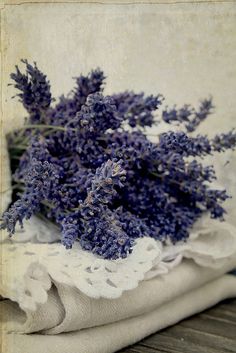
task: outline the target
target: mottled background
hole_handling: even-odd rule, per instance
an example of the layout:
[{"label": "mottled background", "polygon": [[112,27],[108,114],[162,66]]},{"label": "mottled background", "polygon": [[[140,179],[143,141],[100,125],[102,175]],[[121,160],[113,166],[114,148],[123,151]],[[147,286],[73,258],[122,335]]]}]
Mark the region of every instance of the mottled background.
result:
[{"label": "mottled background", "polygon": [[39,67],[48,74],[52,87],[53,94],[57,96],[70,90],[74,84],[72,77],[81,73],[86,73],[92,68],[100,66],[108,76],[106,93],[127,89],[143,90],[149,93],[163,93],[168,103],[197,103],[198,99],[212,94],[216,107],[216,113],[209,123],[214,129],[221,125],[226,128],[230,118],[235,124],[236,102],[236,2],[225,3],[143,4],[122,5],[108,4],[80,4],[76,3],[60,4],[36,4],[6,5],[2,12],[3,40],[3,96],[4,120],[8,123],[22,116],[21,106],[10,98],[15,92],[12,87],[6,88],[10,73],[21,58],[26,58],[30,61],[37,61]]}]

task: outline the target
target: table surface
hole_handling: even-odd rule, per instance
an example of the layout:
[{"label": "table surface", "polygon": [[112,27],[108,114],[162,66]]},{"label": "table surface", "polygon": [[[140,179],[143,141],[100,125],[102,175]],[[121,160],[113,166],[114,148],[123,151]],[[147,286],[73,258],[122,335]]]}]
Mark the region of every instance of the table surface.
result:
[{"label": "table surface", "polygon": [[236,299],[232,299],[220,303],[214,307],[194,316],[184,320],[177,324],[150,336],[136,344],[118,352],[121,353],[201,353],[236,353]]}]

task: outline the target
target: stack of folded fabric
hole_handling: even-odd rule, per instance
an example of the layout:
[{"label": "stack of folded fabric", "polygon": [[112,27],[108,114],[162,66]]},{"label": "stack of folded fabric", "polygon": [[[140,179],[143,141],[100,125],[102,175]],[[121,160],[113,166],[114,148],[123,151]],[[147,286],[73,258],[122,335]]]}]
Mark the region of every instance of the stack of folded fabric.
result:
[{"label": "stack of folded fabric", "polygon": [[[23,352],[28,353],[37,353],[43,350],[48,353],[72,352],[85,353],[111,353],[136,342],[148,335],[175,323],[186,317],[201,311],[224,299],[236,296],[236,277],[227,273],[236,267],[236,229],[228,224],[202,219],[194,229],[188,242],[177,246],[162,247],[153,243],[151,238],[139,239],[132,254],[125,260],[95,260],[92,255],[84,256],[84,251],[78,248],[66,252],[56,241],[56,229],[50,229],[40,220],[33,218],[12,242],[3,236],[2,243],[2,260],[3,270],[1,296],[9,299],[1,301],[2,327],[3,331],[2,348],[3,353]],[[77,253],[73,260],[73,251]]]}]

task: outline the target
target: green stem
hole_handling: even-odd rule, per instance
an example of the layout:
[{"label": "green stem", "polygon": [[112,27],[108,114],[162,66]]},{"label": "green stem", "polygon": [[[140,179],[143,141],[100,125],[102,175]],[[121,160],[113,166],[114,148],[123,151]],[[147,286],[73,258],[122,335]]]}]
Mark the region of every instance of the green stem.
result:
[{"label": "green stem", "polygon": [[53,125],[34,124],[28,124],[30,125],[26,125],[20,129],[27,129],[31,128],[40,129],[51,129],[63,131],[67,131],[69,129],[73,131],[77,131],[79,129],[73,128],[66,128],[61,126]]},{"label": "green stem", "polygon": [[16,189],[23,190],[25,189],[23,188],[22,184],[14,184],[14,185],[3,191],[5,192]]},{"label": "green stem", "polygon": [[12,153],[10,157],[12,159],[20,160],[21,157],[16,155],[12,155]]},{"label": "green stem", "polygon": [[40,202],[42,203],[40,204],[42,204],[47,207],[51,209],[55,208],[55,206],[54,205],[49,203],[45,200],[44,200]]},{"label": "green stem", "polygon": [[16,145],[12,144],[14,145],[10,145],[9,148],[10,149],[23,150],[27,149],[28,145],[21,145],[23,144]]}]

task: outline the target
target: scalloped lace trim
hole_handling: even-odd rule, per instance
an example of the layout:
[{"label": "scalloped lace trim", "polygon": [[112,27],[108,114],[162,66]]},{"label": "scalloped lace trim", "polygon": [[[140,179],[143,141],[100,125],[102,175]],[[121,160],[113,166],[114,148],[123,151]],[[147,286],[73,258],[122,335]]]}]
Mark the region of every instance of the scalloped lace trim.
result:
[{"label": "scalloped lace trim", "polygon": [[[112,261],[102,259],[88,252],[82,250],[78,243],[70,250],[66,250],[59,242],[60,236],[57,228],[51,224],[35,217],[26,222],[23,230],[19,230],[10,241],[5,231],[1,232],[1,246],[2,278],[0,290],[0,295],[19,303],[20,307],[25,310],[34,311],[38,305],[47,302],[47,293],[53,283],[57,282],[78,288],[82,292],[91,297],[117,298],[126,290],[134,289],[140,281],[166,274],[173,268],[179,265],[184,258],[192,258],[198,265],[212,267],[220,267],[231,256],[236,253],[236,228],[225,222],[212,221],[206,216],[196,223],[187,242],[174,245],[163,246],[160,242],[148,237],[137,239],[133,252],[126,258]],[[11,199],[11,178],[7,148],[5,143],[3,150],[4,156],[4,177],[1,195],[1,201],[2,211],[6,208]],[[231,194],[236,195],[236,188],[233,167],[224,174],[222,167],[223,163],[218,162],[218,157],[215,162],[221,172],[223,181],[228,177],[227,183],[230,187]],[[230,212],[232,215],[230,221],[235,222],[234,212]],[[236,159],[231,156],[230,160],[236,165]],[[234,203],[230,210],[234,208]]]},{"label": "scalloped lace trim", "polygon": [[166,274],[175,267],[185,258],[191,258],[200,266],[219,267],[226,261],[228,257],[236,253],[236,228],[226,223],[222,223],[210,220],[206,217],[199,221],[191,234],[190,238],[187,242],[174,245],[163,246],[160,242],[148,237],[137,239],[132,253],[126,259],[110,260],[104,260],[89,252],[82,250],[78,241],[71,250],[67,250],[58,242],[59,236],[57,228],[37,218],[33,217],[25,226],[24,230],[19,230],[13,239],[9,240],[6,234],[3,234],[2,245],[2,260],[3,270],[1,295],[19,303],[20,307],[25,310],[34,311],[38,305],[47,302],[47,293],[53,282],[57,282],[75,287],[90,297],[97,298],[101,297],[108,298],[118,298],[124,291],[134,289],[140,281]]}]

